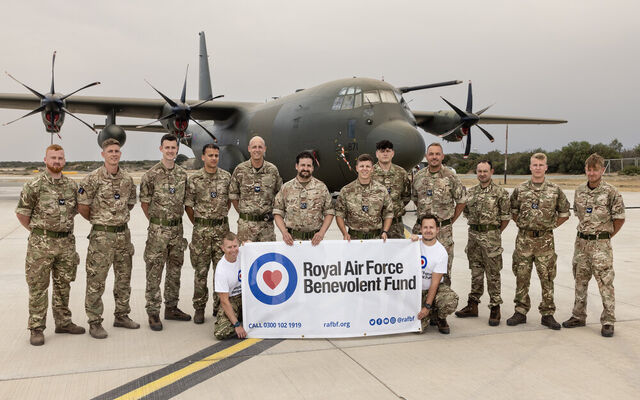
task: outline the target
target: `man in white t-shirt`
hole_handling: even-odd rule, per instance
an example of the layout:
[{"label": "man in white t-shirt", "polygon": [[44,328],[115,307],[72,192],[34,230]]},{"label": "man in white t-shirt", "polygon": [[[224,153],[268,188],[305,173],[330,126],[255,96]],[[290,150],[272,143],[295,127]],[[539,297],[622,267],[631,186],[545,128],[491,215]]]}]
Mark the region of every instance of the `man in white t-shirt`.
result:
[{"label": "man in white t-shirt", "polygon": [[[450,334],[450,328],[445,318],[455,311],[458,303],[458,295],[444,281],[443,277],[447,272],[448,255],[444,246],[436,239],[439,229],[437,217],[430,215],[425,215],[421,219],[421,241],[420,245],[421,251],[423,306],[418,315],[418,319],[422,320],[422,333],[427,329],[429,319],[435,320],[441,334]],[[420,237],[412,234],[411,240],[418,241]]]},{"label": "man in white t-shirt", "polygon": [[217,264],[215,271],[215,276],[214,287],[220,299],[220,306],[214,328],[214,336],[219,340],[231,338],[236,336],[241,339],[246,338],[247,334],[240,321],[242,314],[241,277],[241,269],[239,257],[239,244],[235,233],[229,232],[223,238],[221,246],[224,255]]}]

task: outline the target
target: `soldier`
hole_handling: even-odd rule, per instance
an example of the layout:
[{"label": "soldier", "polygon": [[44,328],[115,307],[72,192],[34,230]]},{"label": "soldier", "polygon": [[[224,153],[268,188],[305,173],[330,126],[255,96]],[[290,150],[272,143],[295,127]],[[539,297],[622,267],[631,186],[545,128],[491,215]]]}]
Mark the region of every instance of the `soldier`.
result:
[{"label": "soldier", "polygon": [[296,177],[284,184],[276,196],[273,212],[276,225],[282,233],[283,240],[289,245],[293,245],[293,240],[311,240],[313,247],[321,242],[333,219],[335,212],[332,205],[332,198],[325,184],[312,176],[314,169],[313,162],[313,155],[306,150],[297,155],[295,167],[297,171]]},{"label": "soldier", "polygon": [[229,197],[239,215],[238,226],[238,241],[243,242],[248,240],[257,242],[266,241],[275,241],[275,235],[273,223],[273,203],[275,196],[282,186],[282,181],[276,166],[264,159],[266,148],[264,140],[258,136],[254,136],[249,142],[248,148],[250,159],[238,165],[233,172],[229,190]]},{"label": "soldier", "polygon": [[71,319],[72,314],[69,307],[70,282],[75,280],[79,257],[76,251],[73,230],[74,218],[77,213],[77,184],[61,174],[66,162],[63,148],[55,143],[46,149],[44,161],[46,166],[46,172],[42,173],[24,185],[16,210],[16,215],[20,223],[30,232],[25,265],[26,279],[29,289],[29,313],[28,328],[30,332],[30,344],[36,346],[44,345],[44,333],[48,303],[48,290],[50,275],[53,282],[52,297],[52,310],[56,326],[55,333],[84,334],[86,329],[74,324]]},{"label": "soldier", "polygon": [[438,241],[446,248],[448,255],[448,264],[445,280],[450,286],[450,278],[454,253],[454,244],[452,232],[452,225],[463,211],[466,201],[466,189],[459,180],[455,173],[441,165],[444,158],[442,146],[438,143],[433,143],[428,146],[426,156],[428,163],[428,167],[421,170],[414,176],[411,197],[417,208],[417,219],[413,229],[414,234],[420,233],[420,217],[429,214],[437,216],[439,223]]},{"label": "soldier", "polygon": [[97,339],[107,338],[107,333],[102,326],[103,303],[102,298],[109,269],[113,264],[114,276],[115,319],[112,326],[136,329],[141,326],[129,318],[130,304],[132,258],[134,249],[127,223],[130,218],[130,211],[136,203],[136,187],[130,175],[118,166],[121,154],[119,141],[109,138],[102,143],[104,165],[88,174],[82,181],[78,190],[78,211],[83,217],[91,222],[92,228],[89,237],[89,243],[86,264],[87,279],[85,308],[90,326],[90,335]]},{"label": "soldier", "polygon": [[478,305],[484,290],[484,276],[486,273],[490,313],[489,326],[498,326],[501,318],[500,307],[502,303],[501,294],[501,279],[500,275],[503,265],[501,239],[501,235],[511,219],[509,197],[508,192],[494,183],[492,177],[494,170],[490,160],[482,160],[477,163],[476,171],[479,184],[469,189],[463,214],[467,218],[469,226],[466,250],[471,272],[471,290],[468,297],[468,305],[455,313],[457,317],[478,317]]},{"label": "soldier", "polygon": [[227,339],[236,336],[241,339],[245,338],[247,334],[240,321],[242,317],[241,274],[241,269],[239,257],[239,244],[236,236],[232,231],[224,235],[221,248],[225,255],[218,262],[215,272],[215,287],[220,299],[220,306],[214,328],[214,336],[219,340]]},{"label": "soldier", "polygon": [[340,191],[336,204],[336,222],[343,235],[344,240],[381,238],[386,241],[393,217],[393,210],[390,197],[385,187],[372,180],[373,158],[368,154],[361,154],[358,158],[356,163],[357,179],[343,187]]},{"label": "soldier", "polygon": [[[454,312],[458,303],[458,296],[443,279],[446,272],[448,255],[443,245],[437,241],[437,234],[439,229],[437,217],[430,215],[426,215],[421,218],[421,243],[420,243],[422,263],[422,307],[417,317],[421,320],[422,332],[425,332],[429,324],[428,319],[435,320],[439,332],[443,334],[450,334],[450,328],[446,320],[447,316]],[[420,238],[416,235],[412,235],[411,240],[416,241]]]},{"label": "soldier", "polygon": [[542,315],[541,324],[555,330],[559,330],[561,326],[554,318],[555,306],[553,297],[554,293],[554,279],[556,275],[556,262],[557,256],[555,252],[553,229],[559,226],[567,220],[569,215],[570,204],[559,186],[544,179],[547,168],[546,155],[542,153],[534,153],[530,161],[531,179],[516,186],[511,195],[510,201],[512,216],[519,229],[513,254],[512,269],[516,276],[515,311],[514,315],[507,320],[507,325],[514,326],[526,322],[526,314],[530,308],[529,288],[532,268],[534,261],[542,289],[542,300],[538,309]]},{"label": "soldier", "polygon": [[393,143],[388,140],[382,140],[376,144],[376,157],[378,161],[374,166],[373,173],[373,180],[385,186],[391,198],[394,215],[388,236],[390,238],[396,238],[405,239],[404,226],[402,218],[405,213],[405,207],[410,200],[411,188],[407,172],[401,167],[391,162],[394,156]]},{"label": "soldier", "polygon": [[625,209],[622,197],[615,187],[601,180],[604,170],[604,159],[594,152],[585,162],[585,172],[587,176],[587,183],[580,186],[575,190],[574,204],[574,213],[579,219],[573,259],[573,271],[575,282],[575,302],[571,318],[561,324],[566,328],[585,326],[588,284],[593,274],[599,288],[603,305],[603,310],[600,320],[602,325],[601,335],[605,337],[612,337],[614,333],[615,314],[614,277],[612,248],[610,239],[619,231],[625,221]]},{"label": "soldier", "polygon": [[[230,204],[229,195],[229,186],[231,175],[226,171],[218,168],[219,156],[219,149],[218,145],[211,143],[204,146],[202,157],[204,167],[189,177],[185,202],[185,209],[189,218],[194,225],[190,249],[191,263],[194,269],[194,287],[193,304],[195,311],[194,322],[201,325],[204,321],[204,312],[208,299],[208,289],[207,284],[209,267],[212,263],[213,275],[215,277],[215,267],[223,254],[221,246],[224,234],[230,230],[227,216]],[[220,299],[213,288],[213,316],[217,314]]]},{"label": "soldier", "polygon": [[187,241],[183,236],[182,215],[184,210],[187,176],[186,170],[175,164],[179,144],[176,135],[166,133],[161,139],[160,150],[163,158],[142,176],[140,187],[140,201],[142,210],[149,221],[148,234],[144,254],[146,266],[146,286],[145,295],[149,326],[154,332],[164,329],[159,317],[162,300],[160,285],[163,270],[166,263],[166,269],[164,282],[165,320],[189,321],[191,316],[181,311],[178,307],[181,272]]}]

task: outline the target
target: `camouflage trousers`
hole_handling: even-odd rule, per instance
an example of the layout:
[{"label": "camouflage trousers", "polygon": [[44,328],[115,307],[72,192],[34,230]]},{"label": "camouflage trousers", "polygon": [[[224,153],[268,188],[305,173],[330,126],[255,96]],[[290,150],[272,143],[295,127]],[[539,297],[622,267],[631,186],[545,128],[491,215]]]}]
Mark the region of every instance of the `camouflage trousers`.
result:
[{"label": "camouflage trousers", "polygon": [[69,306],[70,282],[75,280],[79,257],[75,247],[75,238],[72,234],[65,238],[51,238],[44,235],[31,234],[29,237],[25,265],[25,273],[29,291],[29,312],[28,329],[45,329],[48,304],[48,290],[50,278],[53,282],[52,297],[52,311],[56,326],[65,326],[71,322],[71,313]]},{"label": "camouflage trousers", "polygon": [[207,284],[210,265],[212,270],[212,294],[214,311],[218,311],[220,302],[218,296],[215,292],[215,270],[218,262],[223,255],[221,247],[222,239],[225,233],[229,231],[228,222],[214,227],[206,226],[194,225],[192,239],[189,246],[191,263],[194,269],[194,286],[193,305],[194,309],[204,309],[208,301],[208,288]]},{"label": "camouflage trousers", "polygon": [[254,242],[262,242],[275,241],[276,239],[273,221],[249,221],[239,218],[238,221],[238,229],[237,236],[240,243],[248,240]]},{"label": "camouflage trousers", "polygon": [[598,285],[603,305],[603,311],[600,318],[601,325],[614,325],[615,321],[615,296],[613,283],[615,274],[613,267],[613,257],[611,243],[609,239],[589,240],[576,238],[573,260],[573,273],[575,281],[575,301],[572,314],[576,318],[585,321],[587,315],[586,313],[588,284],[593,275]]},{"label": "camouflage trousers", "polygon": [[116,233],[92,230],[89,236],[89,243],[86,264],[87,282],[86,289],[85,308],[89,324],[102,323],[103,304],[102,298],[105,288],[105,284],[109,269],[113,264],[114,276],[114,286],[113,293],[115,301],[115,307],[114,316],[119,317],[130,314],[130,304],[132,257],[134,253],[134,248],[131,242],[130,232],[127,228],[125,231]]},{"label": "camouflage trousers", "polygon": [[[452,266],[454,255],[454,244],[452,232],[452,224],[441,227],[437,236],[437,240],[444,246],[446,250],[448,255],[447,272],[444,276],[444,283],[447,283],[450,287],[451,283],[451,276]],[[412,233],[416,234],[420,234],[420,223],[417,221],[413,228]]]},{"label": "camouflage trousers", "polygon": [[[218,340],[222,340],[235,337],[236,335],[235,329],[233,325],[222,307],[218,308],[217,318],[214,327],[214,335]],[[230,303],[235,314],[238,320],[242,320],[242,295],[237,295],[229,298]]]},{"label": "camouflage trousers", "polygon": [[[439,284],[430,314],[427,318],[423,318],[421,321],[422,331],[426,330],[429,323],[429,319],[437,318],[440,319],[445,319],[455,311],[458,305],[459,296],[445,283],[443,282]],[[422,307],[426,302],[428,291],[424,290],[422,292]]]},{"label": "camouflage trousers", "polygon": [[554,281],[557,269],[556,262],[557,258],[554,245],[554,237],[551,231],[539,237],[535,238],[528,236],[523,230],[519,230],[516,239],[515,249],[513,253],[512,262],[512,268],[513,272],[516,277],[516,291],[514,300],[515,306],[515,311],[526,315],[531,306],[529,292],[531,274],[534,261],[542,290],[542,300],[538,308],[542,316],[553,315],[556,309],[554,302]]},{"label": "camouflage trousers", "polygon": [[187,247],[187,241],[183,236],[183,225],[173,226],[164,226],[151,223],[148,228],[148,236],[143,257],[146,264],[146,287],[145,294],[147,315],[159,314],[162,301],[160,286],[163,270],[166,263],[166,268],[164,284],[164,290],[165,308],[171,308],[178,307],[181,271],[184,260],[184,252]]},{"label": "camouflage trousers", "polygon": [[393,239],[405,239],[405,228],[403,223],[400,219],[400,221],[393,223],[389,229],[388,234],[388,238]]},{"label": "camouflage trousers", "polygon": [[469,301],[479,303],[484,291],[484,278],[486,274],[487,286],[487,291],[489,295],[489,308],[502,304],[501,293],[501,271],[503,267],[501,240],[500,230],[496,230],[487,232],[477,232],[469,229],[468,243],[465,250],[469,263],[469,267],[471,271],[471,290],[468,297]]}]

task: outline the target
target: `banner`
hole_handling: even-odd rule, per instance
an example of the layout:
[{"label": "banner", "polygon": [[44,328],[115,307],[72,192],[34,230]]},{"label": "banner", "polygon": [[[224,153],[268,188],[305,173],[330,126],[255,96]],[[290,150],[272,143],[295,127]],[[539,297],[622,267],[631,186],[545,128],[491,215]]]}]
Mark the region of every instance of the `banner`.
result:
[{"label": "banner", "polygon": [[417,318],[421,301],[421,276],[419,243],[403,239],[390,239],[385,242],[381,240],[351,241],[334,241],[326,240],[314,247],[310,241],[296,242],[291,247],[282,242],[249,243],[240,247],[243,318],[243,326],[251,338],[322,338],[367,336],[420,331],[420,322]]}]

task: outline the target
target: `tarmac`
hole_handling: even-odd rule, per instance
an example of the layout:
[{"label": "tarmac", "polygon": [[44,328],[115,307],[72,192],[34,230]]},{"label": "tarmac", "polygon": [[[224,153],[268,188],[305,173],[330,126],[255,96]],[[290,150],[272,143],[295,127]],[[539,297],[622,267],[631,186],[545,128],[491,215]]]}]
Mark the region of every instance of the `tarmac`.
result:
[{"label": "tarmac", "polygon": [[[510,267],[517,229],[512,222],[503,234],[502,321],[498,327],[488,326],[487,293],[482,298],[479,318],[449,318],[451,335],[442,335],[433,326],[425,333],[345,339],[256,340],[219,342],[214,338],[210,301],[203,326],[191,322],[163,321],[164,331],[155,333],[148,328],[144,305],[145,271],[143,257],[147,223],[139,205],[134,208],[129,226],[135,248],[130,317],[142,325],[138,331],[113,327],[113,273],[110,272],[104,296],[104,326],[110,337],[96,341],[87,334],[75,336],[55,334],[50,308],[48,315],[45,346],[37,347],[29,345],[27,294],[24,266],[28,233],[16,220],[15,209],[22,183],[0,179],[0,247],[0,302],[4,311],[0,328],[0,399],[162,398],[289,399],[466,399],[471,398],[640,399],[640,274],[636,241],[640,234],[640,208],[640,193],[622,193],[627,209],[625,226],[613,240],[617,320],[614,338],[601,337],[599,318],[602,306],[596,282],[590,282],[587,327],[553,331],[541,325],[536,307],[541,298],[538,277],[533,273],[530,292],[532,305],[527,324],[509,328],[504,321],[512,314],[515,279]],[[556,320],[563,321],[570,317],[575,295],[571,264],[577,220],[574,216],[555,231],[558,271],[555,283]],[[70,306],[75,322],[87,328],[84,301],[86,274],[84,270],[90,224],[78,215],[75,230],[80,260],[76,281],[72,285]],[[451,287],[461,296],[458,309],[465,305],[471,283],[465,251],[467,222],[462,218],[454,224],[455,255]],[[193,274],[188,254],[185,255],[179,308],[192,314]],[[334,222],[325,240],[341,240],[341,236]],[[406,214],[404,223],[412,227],[416,213]],[[185,238],[190,238],[192,226],[185,217]],[[235,231],[237,214],[230,212],[231,229]],[[565,191],[570,201],[574,192]]]}]

